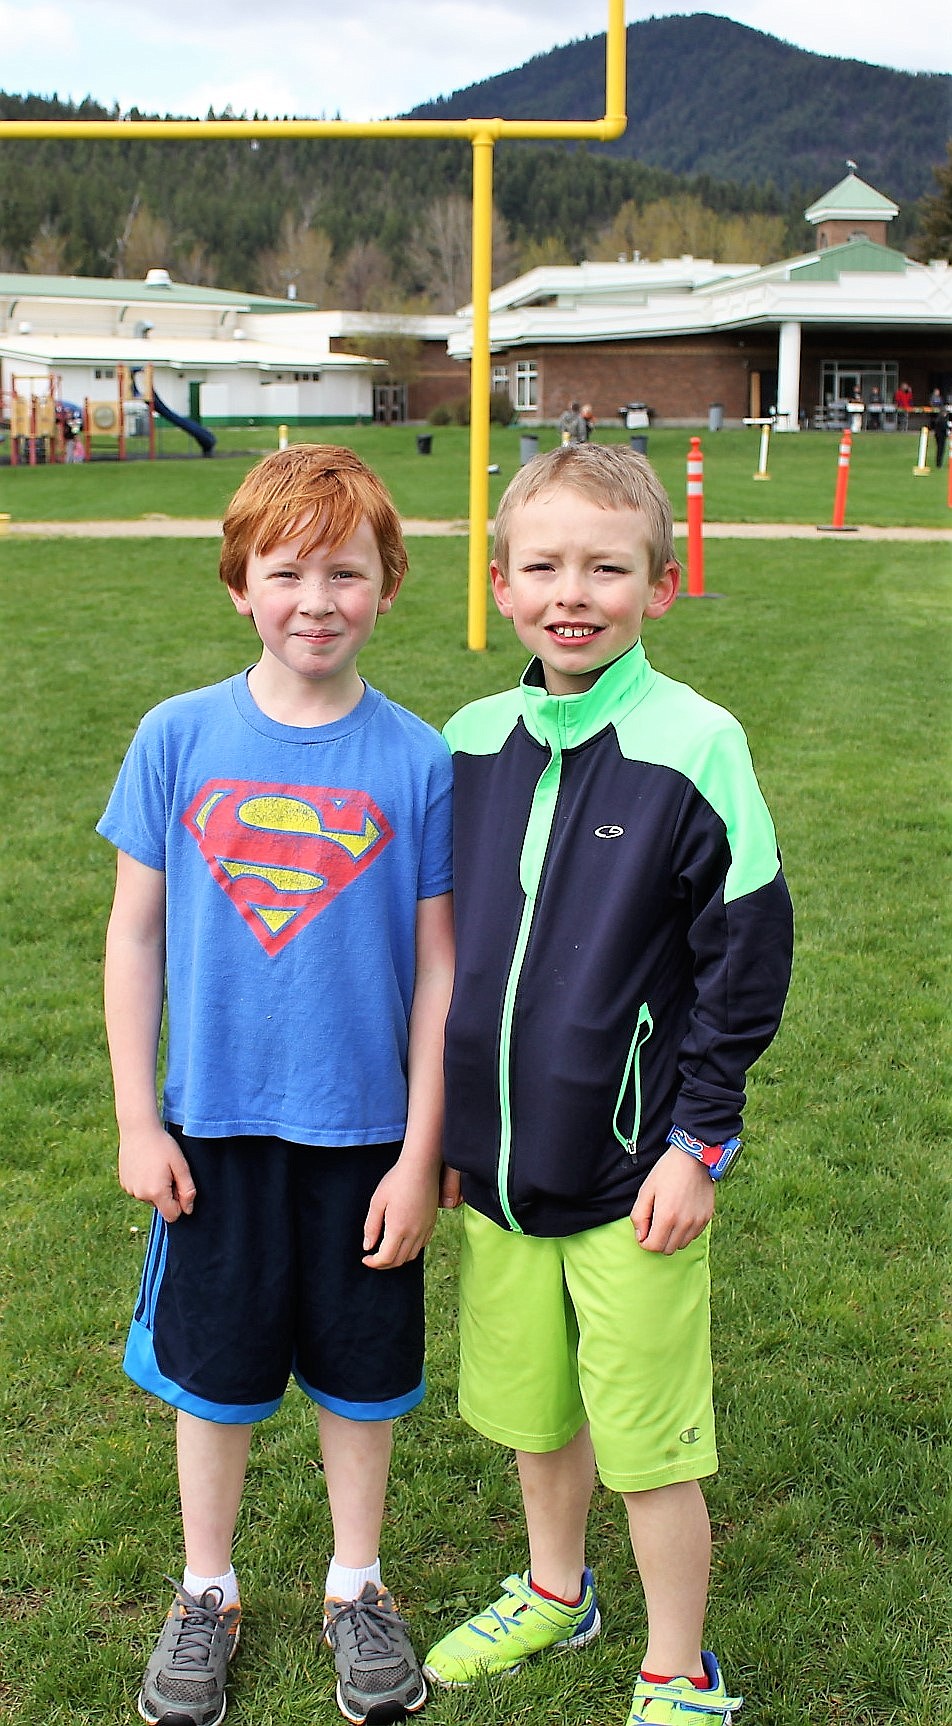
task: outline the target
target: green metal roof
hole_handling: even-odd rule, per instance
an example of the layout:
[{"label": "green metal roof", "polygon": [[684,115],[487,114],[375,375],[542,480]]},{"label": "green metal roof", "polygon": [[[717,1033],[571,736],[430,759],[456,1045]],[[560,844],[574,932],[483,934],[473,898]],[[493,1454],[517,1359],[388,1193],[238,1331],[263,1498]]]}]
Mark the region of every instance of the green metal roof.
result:
[{"label": "green metal roof", "polygon": [[252,310],[258,313],[283,312],[316,309],[306,302],[177,283],[148,283],[140,279],[90,278],[71,276],[47,276],[0,272],[0,299],[39,298],[152,305],[217,307],[223,310]]},{"label": "green metal roof", "polygon": [[864,219],[890,220],[898,214],[898,206],[865,182],[851,171],[843,180],[823,195],[804,212],[806,219],[814,224],[825,219]]},{"label": "green metal roof", "polygon": [[843,273],[890,273],[905,274],[910,263],[902,253],[865,238],[857,238],[829,248],[792,263],[789,267],[789,279],[798,280],[836,281]]}]

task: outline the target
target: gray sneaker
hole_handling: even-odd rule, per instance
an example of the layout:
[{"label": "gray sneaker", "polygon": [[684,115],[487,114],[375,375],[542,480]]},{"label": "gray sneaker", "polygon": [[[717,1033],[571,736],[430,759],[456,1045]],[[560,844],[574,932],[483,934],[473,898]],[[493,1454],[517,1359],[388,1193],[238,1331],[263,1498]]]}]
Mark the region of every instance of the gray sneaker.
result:
[{"label": "gray sneaker", "polygon": [[387,1590],[367,1581],[357,1601],[345,1601],[333,1598],[325,1599],[324,1637],[333,1652],[338,1676],[336,1694],[341,1714],[355,1726],[395,1721],[422,1708],[427,1698],[427,1689],[404,1622]]},{"label": "gray sneaker", "polygon": [[171,1579],[176,1594],[145,1672],[137,1704],[139,1715],[152,1726],[219,1726],[226,1712],[225,1688],[227,1668],[238,1644],[241,1612],[239,1605],[222,1611],[222,1590],[211,1587],[198,1600]]}]

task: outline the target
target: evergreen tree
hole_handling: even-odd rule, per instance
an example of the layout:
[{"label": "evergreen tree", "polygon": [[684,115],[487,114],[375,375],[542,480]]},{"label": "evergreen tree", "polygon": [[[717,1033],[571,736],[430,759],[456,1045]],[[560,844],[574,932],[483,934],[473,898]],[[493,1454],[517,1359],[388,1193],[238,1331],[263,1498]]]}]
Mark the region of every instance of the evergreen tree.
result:
[{"label": "evergreen tree", "polygon": [[933,172],[937,189],[934,194],[922,200],[919,209],[921,232],[916,244],[916,254],[921,260],[942,259],[952,261],[952,139],[947,146],[946,162],[935,166]]}]

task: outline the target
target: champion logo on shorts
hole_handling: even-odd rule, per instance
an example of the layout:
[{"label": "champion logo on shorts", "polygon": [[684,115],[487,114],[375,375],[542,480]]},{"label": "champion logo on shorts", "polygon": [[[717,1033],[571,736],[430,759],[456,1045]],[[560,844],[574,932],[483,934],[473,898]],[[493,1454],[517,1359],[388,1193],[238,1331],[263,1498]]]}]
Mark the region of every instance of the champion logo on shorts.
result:
[{"label": "champion logo on shorts", "polygon": [[379,857],[394,835],[391,825],[371,798],[364,791],[218,780],[207,780],[182,817],[183,826],[192,834],[211,873],[267,953],[278,953]]},{"label": "champion logo on shorts", "polygon": [[700,1430],[696,1425],[683,1429],[679,1435],[679,1439],[682,1444],[691,1445],[696,1443],[700,1440],[701,1434]]}]

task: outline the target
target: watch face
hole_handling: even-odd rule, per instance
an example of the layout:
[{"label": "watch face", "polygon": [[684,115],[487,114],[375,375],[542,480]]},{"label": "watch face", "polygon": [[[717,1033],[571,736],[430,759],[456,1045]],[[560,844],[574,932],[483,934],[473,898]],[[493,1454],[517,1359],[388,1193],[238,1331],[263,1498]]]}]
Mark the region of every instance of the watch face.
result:
[{"label": "watch face", "polygon": [[709,1166],[712,1177],[716,1180],[723,1179],[736,1161],[742,1148],[742,1141],[736,1137],[726,1141],[718,1148],[720,1153],[716,1161]]}]

